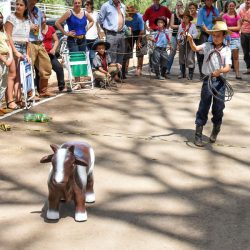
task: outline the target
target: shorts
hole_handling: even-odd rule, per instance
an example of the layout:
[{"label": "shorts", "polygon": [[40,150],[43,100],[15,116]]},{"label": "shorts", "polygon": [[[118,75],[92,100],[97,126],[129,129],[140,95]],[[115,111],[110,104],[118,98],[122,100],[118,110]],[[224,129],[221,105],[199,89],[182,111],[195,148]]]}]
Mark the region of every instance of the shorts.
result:
[{"label": "shorts", "polygon": [[14,42],[14,45],[18,52],[24,55],[26,55],[26,43],[22,43]]},{"label": "shorts", "polygon": [[231,38],[230,45],[229,46],[231,50],[238,49],[240,49],[240,38]]}]

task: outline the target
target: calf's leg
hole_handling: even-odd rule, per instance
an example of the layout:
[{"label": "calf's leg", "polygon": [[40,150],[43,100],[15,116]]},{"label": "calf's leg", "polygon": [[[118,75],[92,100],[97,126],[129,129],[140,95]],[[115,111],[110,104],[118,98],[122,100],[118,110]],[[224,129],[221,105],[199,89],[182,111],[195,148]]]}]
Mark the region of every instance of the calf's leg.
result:
[{"label": "calf's leg", "polygon": [[47,213],[46,215],[47,219],[52,220],[58,220],[59,218],[59,207],[60,197],[55,195],[50,191],[49,190],[48,204],[48,208]]},{"label": "calf's leg", "polygon": [[75,203],[75,221],[80,222],[86,221],[87,219],[87,213],[85,205],[85,198],[84,200],[85,194],[85,188],[80,189],[77,185],[76,183],[74,186],[74,191],[75,195],[74,199]]},{"label": "calf's leg", "polygon": [[89,175],[87,179],[87,185],[86,189],[85,202],[88,203],[94,203],[95,201],[95,195],[93,187],[94,186],[94,182],[93,173],[89,174]]}]

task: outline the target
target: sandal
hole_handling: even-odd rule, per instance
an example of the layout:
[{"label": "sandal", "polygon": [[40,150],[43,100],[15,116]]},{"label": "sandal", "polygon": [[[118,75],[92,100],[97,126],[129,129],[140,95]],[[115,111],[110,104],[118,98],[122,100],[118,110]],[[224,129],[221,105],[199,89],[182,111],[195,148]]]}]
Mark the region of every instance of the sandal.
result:
[{"label": "sandal", "polygon": [[22,100],[20,101],[16,101],[16,104],[21,108],[22,108],[26,107],[24,102]]},{"label": "sandal", "polygon": [[81,90],[81,85],[80,84],[76,84],[72,89],[72,90],[77,91],[77,90]]},{"label": "sandal", "polygon": [[13,110],[17,110],[21,108],[16,104],[17,105],[13,108],[9,107],[9,104],[14,103],[16,102],[13,100],[9,102],[7,102],[7,108]]}]

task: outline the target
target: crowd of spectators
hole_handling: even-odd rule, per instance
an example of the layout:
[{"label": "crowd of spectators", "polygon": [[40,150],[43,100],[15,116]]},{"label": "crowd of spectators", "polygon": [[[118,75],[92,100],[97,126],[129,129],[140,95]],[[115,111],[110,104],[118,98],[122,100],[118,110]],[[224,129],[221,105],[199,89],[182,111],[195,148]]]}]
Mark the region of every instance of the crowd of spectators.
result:
[{"label": "crowd of spectators", "polygon": [[[98,70],[106,76],[110,75],[109,65],[116,65],[118,74],[114,74],[117,79],[126,78],[129,63],[129,59],[133,57],[134,45],[136,49],[137,65],[135,76],[140,77],[142,73],[143,59],[145,55],[149,54],[149,64],[152,72],[156,73],[156,78],[161,80],[169,78],[176,51],[179,50],[180,78],[186,78],[186,68],[188,68],[187,79],[192,80],[195,67],[195,54],[191,49],[187,40],[187,34],[191,35],[197,46],[211,40],[209,33],[213,26],[213,21],[217,18],[222,18],[232,32],[225,42],[232,52],[233,63],[236,79],[242,80],[239,69],[239,48],[242,47],[247,70],[243,74],[250,74],[250,0],[245,0],[244,4],[240,6],[239,12],[235,11],[237,6],[235,0],[228,0],[222,13],[216,8],[214,0],[206,0],[199,6],[194,2],[189,2],[185,7],[181,0],[176,1],[175,9],[171,11],[168,7],[161,5],[159,0],[154,0],[144,13],[139,13],[136,5],[125,6],[121,0],[109,0],[102,5],[99,14],[94,8],[93,0],[87,0],[83,9],[82,0],[73,0],[73,6],[56,21],[56,26],[67,39],[67,45],[70,52],[89,51],[89,60],[94,71]],[[17,0],[15,12],[8,16],[4,25],[2,14],[0,14],[0,71],[1,79],[4,72],[4,68],[8,68],[5,96],[7,108],[13,110],[23,107],[19,74],[19,66],[20,60],[26,60],[32,64],[36,70],[36,83],[38,95],[34,98],[37,99],[50,97],[56,94],[48,91],[48,83],[52,69],[56,72],[59,91],[63,91],[65,87],[63,68],[56,56],[56,52],[59,41],[54,28],[46,24],[46,17],[36,5],[39,0]],[[196,52],[200,79],[205,78],[202,69],[204,55]],[[98,41],[105,37],[105,43],[95,45]],[[102,49],[108,49],[107,53],[101,53]],[[75,82],[80,81],[79,77],[75,77]],[[152,43],[152,49],[148,50]],[[2,87],[0,85],[2,98]],[[5,112],[1,110],[0,115]]]}]

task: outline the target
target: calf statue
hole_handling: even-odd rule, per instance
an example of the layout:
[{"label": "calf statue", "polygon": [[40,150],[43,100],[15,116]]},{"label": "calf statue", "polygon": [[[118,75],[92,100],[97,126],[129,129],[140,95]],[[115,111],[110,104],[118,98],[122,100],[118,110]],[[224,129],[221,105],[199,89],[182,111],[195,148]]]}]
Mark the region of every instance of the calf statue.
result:
[{"label": "calf statue", "polygon": [[93,188],[94,181],[93,176],[93,172],[95,157],[93,148],[86,143],[78,142],[67,142],[59,146],[52,144],[50,146],[54,153],[44,157],[40,161],[40,163],[45,163],[52,162],[52,167],[48,179],[48,188],[49,192],[48,199],[48,208],[46,216],[48,220],[55,220],[59,219],[59,206],[61,199],[66,201],[74,200],[75,204],[75,221],[81,222],[87,220],[87,214],[85,206],[85,203],[95,203],[95,196]]}]

